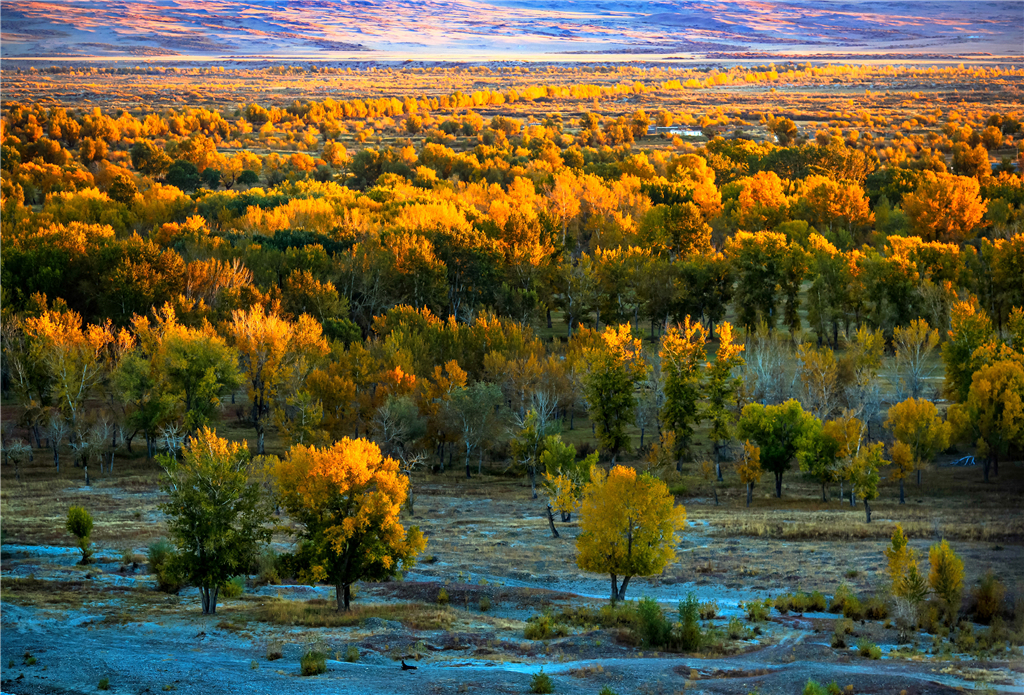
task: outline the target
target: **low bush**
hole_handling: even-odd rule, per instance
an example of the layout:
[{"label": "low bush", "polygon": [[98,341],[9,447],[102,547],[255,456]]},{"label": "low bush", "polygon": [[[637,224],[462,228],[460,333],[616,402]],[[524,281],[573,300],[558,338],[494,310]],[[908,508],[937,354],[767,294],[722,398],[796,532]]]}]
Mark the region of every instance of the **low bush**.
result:
[{"label": "low bush", "polygon": [[268,644],[266,650],[266,658],[269,662],[283,658],[283,644],[279,641],[273,641]]},{"label": "low bush", "polygon": [[530,692],[541,695],[546,694],[554,693],[554,685],[550,677],[541,670],[531,678]]},{"label": "low bush", "polygon": [[254,567],[257,585],[276,585],[281,583],[280,561],[278,556],[273,550],[269,548],[258,556]]},{"label": "low bush", "polygon": [[607,685],[604,685],[597,695],[619,695]]},{"label": "low bush", "polygon": [[492,607],[492,602],[488,596],[481,596],[479,603],[479,608],[481,612],[485,612],[489,611]]},{"label": "low bush", "polygon": [[815,591],[810,594],[808,598],[806,610],[810,612],[825,612],[827,608],[827,601],[823,594],[819,591]]},{"label": "low bush", "polygon": [[680,621],[678,629],[678,646],[685,651],[697,651],[703,646],[705,636],[701,631],[698,621],[700,614],[700,606],[693,593],[689,593],[686,599],[680,601],[678,610]]},{"label": "low bush", "polygon": [[873,596],[865,604],[863,610],[864,615],[867,619],[874,620],[885,620],[889,615],[889,608],[886,602],[881,598],[877,596]]},{"label": "low bush", "polygon": [[98,682],[97,689],[105,691],[110,689],[110,685],[109,680],[106,676]]},{"label": "low bush", "polygon": [[639,601],[637,608],[638,623],[637,632],[643,646],[649,648],[661,648],[668,645],[673,627],[665,617],[661,608],[653,598],[645,597]]},{"label": "low bush", "polygon": [[175,546],[164,538],[151,544],[147,549],[147,560],[150,572],[157,576],[158,590],[176,595],[184,585],[184,581],[177,563],[178,554]]},{"label": "low bush", "polygon": [[355,663],[359,661],[360,655],[359,649],[354,645],[350,645],[347,649],[345,655],[345,661],[349,663]]},{"label": "low bush", "polygon": [[737,617],[732,617],[726,627],[726,631],[729,638],[735,640],[748,639],[750,635],[750,630],[744,626],[742,621]]},{"label": "low bush", "polygon": [[859,599],[855,597],[852,597],[844,602],[842,613],[844,617],[856,621],[863,620],[865,612],[864,608]]},{"label": "low bush", "polygon": [[770,599],[765,599],[760,601],[756,600],[749,601],[740,605],[745,611],[749,622],[763,622],[767,620],[770,614],[772,604]]},{"label": "low bush", "polygon": [[445,588],[441,588],[438,594],[437,601],[438,605],[448,605],[449,601],[449,594]]},{"label": "low bush", "polygon": [[245,577],[241,576],[237,576],[229,579],[220,586],[220,593],[223,598],[227,600],[236,599],[240,597],[244,594],[245,584]]},{"label": "low bush", "polygon": [[862,638],[857,642],[857,647],[859,655],[866,658],[874,660],[880,659],[882,654],[881,649],[867,638]]},{"label": "low bush", "polygon": [[717,602],[713,600],[711,601],[699,603],[699,614],[701,620],[711,620],[717,617],[719,609]]},{"label": "low bush", "polygon": [[989,571],[982,579],[973,592],[974,604],[974,615],[978,621],[984,624],[989,624],[996,615],[1001,611],[1003,599],[1006,591],[1005,586]]},{"label": "low bush", "polygon": [[326,653],[311,649],[305,652],[300,659],[301,673],[304,676],[309,676],[318,675],[326,672]]},{"label": "low bush", "polygon": [[556,622],[552,616],[548,614],[544,614],[539,616],[534,616],[528,619],[526,627],[524,629],[524,638],[534,640],[545,640],[568,635],[568,630],[567,626]]},{"label": "low bush", "polygon": [[965,621],[961,621],[958,627],[955,637],[953,641],[957,648],[961,652],[968,653],[973,652],[977,645],[977,639],[973,631],[973,627],[971,623]]}]

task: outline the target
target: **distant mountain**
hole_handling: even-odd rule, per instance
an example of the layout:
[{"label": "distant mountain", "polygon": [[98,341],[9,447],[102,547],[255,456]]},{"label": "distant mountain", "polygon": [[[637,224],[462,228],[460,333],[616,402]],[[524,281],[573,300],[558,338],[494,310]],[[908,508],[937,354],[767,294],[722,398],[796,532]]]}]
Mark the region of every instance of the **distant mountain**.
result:
[{"label": "distant mountain", "polygon": [[259,0],[135,0],[131,2],[104,2],[97,0],[3,0],[1,21],[0,54],[4,57],[126,57],[135,56],[324,58],[367,57],[406,57],[416,59],[494,59],[604,53],[679,54],[702,56],[710,53],[873,54],[889,52],[954,55],[984,53],[1019,56],[1024,42],[1021,2],[922,2],[918,1],[760,2],[756,0],[656,1],[545,0],[301,0],[294,2]]}]

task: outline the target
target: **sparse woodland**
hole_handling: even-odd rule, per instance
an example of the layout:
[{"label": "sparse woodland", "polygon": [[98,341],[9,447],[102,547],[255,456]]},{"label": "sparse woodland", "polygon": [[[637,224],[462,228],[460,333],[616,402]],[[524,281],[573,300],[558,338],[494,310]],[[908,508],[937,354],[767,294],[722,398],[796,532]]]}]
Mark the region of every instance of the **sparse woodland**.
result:
[{"label": "sparse woodland", "polygon": [[[181,551],[206,558],[206,571],[179,554],[165,566],[161,582],[202,586],[204,612],[214,612],[222,582],[258,562],[272,498],[286,511],[299,544],[276,571],[337,587],[337,608],[348,610],[354,581],[393,579],[434,543],[409,522],[419,485],[456,471],[465,490],[519,477],[552,534],[579,519],[579,568],[611,576],[612,599],[624,599],[629,577],[662,574],[687,515],[672,499],[744,510],[841,499],[863,506],[847,523],[871,525],[874,504],[901,505],[933,472],[933,462],[974,455],[977,481],[1019,487],[1024,436],[1024,134],[1020,68],[773,65],[712,70],[629,67],[334,69],[115,68],[6,70],[2,127],[3,481],[20,481],[30,456],[58,472],[75,468],[86,486],[128,461],[159,461],[171,500],[186,499],[174,485],[193,476],[232,475],[239,520],[165,504]],[[958,629],[963,568],[949,546],[934,546],[929,579],[898,529],[889,552],[890,581],[904,631],[919,620]],[[640,605],[633,628],[643,646],[702,649],[693,606],[680,605],[680,623],[662,625]],[[183,541],[202,519],[236,538],[234,554],[215,561]],[[837,595],[835,609],[857,620],[858,606]],[[1019,517],[997,533],[1020,542]],[[922,606],[930,582],[935,616]],[[725,526],[750,532],[738,515]]]}]

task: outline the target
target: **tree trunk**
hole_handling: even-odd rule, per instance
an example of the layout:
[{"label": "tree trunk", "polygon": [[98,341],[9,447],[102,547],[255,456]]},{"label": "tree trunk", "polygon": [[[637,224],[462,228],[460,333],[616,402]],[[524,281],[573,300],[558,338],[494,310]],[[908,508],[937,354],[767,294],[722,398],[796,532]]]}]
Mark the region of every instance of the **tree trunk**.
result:
[{"label": "tree trunk", "polygon": [[720,463],[720,451],[721,447],[719,442],[716,441],[714,444],[715,460],[716,472],[718,482],[723,482],[722,471]]},{"label": "tree trunk", "polygon": [[482,475],[482,463],[484,455],[484,449],[485,448],[481,447],[479,452],[478,465],[478,475]]},{"label": "tree trunk", "polygon": [[853,507],[855,506],[855,502],[856,498],[855,489],[851,489],[850,496],[850,506]]},{"label": "tree trunk", "polygon": [[866,522],[869,523],[871,522],[871,512],[868,500],[869,499],[865,498],[863,500],[866,516]]},{"label": "tree trunk", "polygon": [[899,504],[905,504],[904,483],[904,479],[900,477],[900,499]]},{"label": "tree trunk", "polygon": [[152,436],[148,433],[146,433],[145,438],[146,438],[147,452],[147,461],[152,460],[153,452],[153,440]]},{"label": "tree trunk", "polygon": [[536,487],[536,469],[534,465],[530,465],[529,468],[530,478],[532,493],[532,498],[535,499],[538,497]]},{"label": "tree trunk", "polygon": [[109,464],[109,468],[108,473],[112,474],[113,470],[113,464],[114,462],[115,452],[111,450],[110,455]]},{"label": "tree trunk", "polygon": [[548,307],[546,312],[547,326],[548,329],[552,329],[553,325],[552,324],[552,313],[550,307]]},{"label": "tree trunk", "polygon": [[752,501],[752,490],[753,484],[748,482],[746,486],[747,490],[746,499],[746,505],[748,509]]},{"label": "tree trunk", "polygon": [[552,533],[552,537],[556,539],[560,537],[556,527],[554,523],[553,511],[549,503],[546,507],[546,513],[549,524],[550,529]]},{"label": "tree trunk", "polygon": [[59,474],[60,469],[59,452],[59,444],[55,444],[51,438],[51,446],[53,454],[55,468]]},{"label": "tree trunk", "polygon": [[350,609],[351,593],[350,588],[350,584],[344,584],[340,583],[335,585],[336,591],[336,595],[337,611],[341,612],[342,611],[348,612]]},{"label": "tree trunk", "polygon": [[569,523],[571,520],[571,512],[560,512],[561,520],[564,523]]},{"label": "tree trunk", "polygon": [[712,486],[714,495],[715,502],[715,506],[719,506],[719,501],[717,493],[717,487],[714,485]]},{"label": "tree trunk", "polygon": [[85,486],[90,488],[90,479],[88,469],[88,464],[87,460],[84,462]]},{"label": "tree trunk", "polygon": [[261,424],[257,424],[258,442],[257,447],[259,455],[265,455],[265,428]]},{"label": "tree trunk", "polygon": [[644,438],[645,432],[645,427],[641,425],[640,430],[640,443],[639,445],[642,450],[643,447]]},{"label": "tree trunk", "polygon": [[827,500],[826,489],[826,485],[823,481],[821,484],[822,500],[823,503],[829,501]]},{"label": "tree trunk", "polygon": [[471,478],[470,465],[470,459],[469,461],[470,454],[470,450],[468,446],[466,450],[465,468],[467,480]]},{"label": "tree trunk", "polygon": [[781,498],[782,475],[783,476],[782,472],[775,472],[776,486],[776,494],[777,498]]},{"label": "tree trunk", "polygon": [[917,471],[917,486],[920,487],[921,485],[921,474],[922,472],[920,468]]},{"label": "tree trunk", "polygon": [[631,580],[631,575],[626,575],[623,579],[618,592],[618,600],[624,600],[625,598],[626,591],[630,578]]},{"label": "tree trunk", "polygon": [[614,603],[619,599],[617,577],[617,575],[613,573],[610,574],[611,582],[611,602]]},{"label": "tree trunk", "polygon": [[215,586],[211,587],[200,587],[201,596],[202,611],[204,615],[212,615],[216,613],[216,605],[219,588],[220,587]]}]

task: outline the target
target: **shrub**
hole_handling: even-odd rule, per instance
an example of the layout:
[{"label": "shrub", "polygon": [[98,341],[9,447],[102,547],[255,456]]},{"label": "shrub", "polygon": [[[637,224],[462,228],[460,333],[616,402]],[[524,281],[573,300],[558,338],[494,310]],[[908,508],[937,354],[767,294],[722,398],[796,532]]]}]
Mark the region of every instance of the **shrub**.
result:
[{"label": "shrub", "polygon": [[180,570],[177,565],[177,552],[175,547],[164,538],[150,545],[147,550],[147,559],[151,573],[156,575],[159,590],[169,593],[176,594],[184,585],[184,581],[181,576]]},{"label": "shrub", "polygon": [[844,581],[837,588],[828,606],[828,612],[835,613],[843,613],[845,604],[854,597],[848,585]]},{"label": "shrub", "polygon": [[278,555],[273,550],[268,548],[262,553],[258,557],[255,564],[256,583],[259,585],[269,584],[274,585],[280,584],[281,578]]},{"label": "shrub", "polygon": [[607,685],[604,685],[597,695],[619,695],[614,691]]},{"label": "shrub", "polygon": [[854,621],[863,619],[864,615],[864,609],[859,599],[855,597],[852,597],[846,601],[843,607],[843,616]]},{"label": "shrub", "polygon": [[245,587],[245,577],[241,576],[237,576],[229,579],[220,586],[220,593],[224,599],[237,599],[243,595]]},{"label": "shrub", "polygon": [[310,649],[300,658],[301,674],[304,676],[309,676],[318,675],[326,672],[326,654],[322,652]]},{"label": "shrub", "polygon": [[105,677],[98,682],[97,689],[106,691],[110,689],[109,678]]},{"label": "shrub", "polygon": [[481,596],[479,603],[479,607],[480,611],[485,612],[489,611],[491,609],[492,605],[490,598],[487,596]]},{"label": "shrub", "polygon": [[763,622],[769,618],[771,607],[771,603],[770,599],[765,599],[761,601],[755,600],[744,603],[741,607],[746,611],[747,619],[752,622]]},{"label": "shrub", "polygon": [[538,616],[534,616],[529,619],[524,630],[524,638],[534,640],[544,640],[556,637],[565,637],[568,633],[568,628],[562,624],[557,624],[551,615],[546,614]]},{"label": "shrub", "polygon": [[869,599],[864,607],[864,614],[868,619],[875,620],[883,620],[888,617],[889,611],[887,603],[878,596],[874,596]]},{"label": "shrub", "polygon": [[548,694],[554,692],[554,686],[550,677],[541,670],[531,678],[531,684],[530,689],[531,693],[540,694]]},{"label": "shrub", "polygon": [[449,595],[445,588],[442,587],[438,594],[437,601],[438,605],[448,605],[449,601]]},{"label": "shrub", "polygon": [[746,639],[749,633],[741,621],[738,617],[732,617],[729,622],[726,629],[728,637],[733,640]]},{"label": "shrub", "polygon": [[712,601],[699,603],[699,614],[701,620],[710,620],[715,618],[718,614],[719,608],[716,601],[712,600]]},{"label": "shrub", "polygon": [[929,551],[930,568],[929,579],[929,584],[933,590],[943,601],[948,624],[953,624],[959,612],[961,598],[963,577],[963,562],[949,546],[946,540],[942,540],[940,544],[933,545]]},{"label": "shrub", "polygon": [[704,642],[704,635],[701,631],[698,621],[700,614],[699,604],[693,593],[689,593],[685,600],[679,602],[679,615],[680,621],[678,637],[679,647],[685,651],[695,651],[700,649]]},{"label": "shrub", "polygon": [[93,554],[90,538],[93,527],[93,520],[90,514],[84,507],[76,506],[71,506],[68,511],[66,523],[66,530],[78,539],[78,545],[82,553],[82,557],[81,564],[88,564]]},{"label": "shrub", "polygon": [[866,638],[861,638],[857,644],[858,653],[862,656],[869,659],[876,660],[881,658],[881,651],[879,647]]},{"label": "shrub", "polygon": [[268,644],[266,650],[266,658],[269,662],[283,658],[283,644],[279,641],[274,641],[269,643]]},{"label": "shrub", "polygon": [[808,680],[802,692],[802,695],[827,695],[825,687],[813,680]]},{"label": "shrub", "polygon": [[834,632],[830,643],[832,648],[836,648],[838,649],[846,647],[846,642],[845,635],[837,629]]},{"label": "shrub", "polygon": [[360,655],[359,649],[354,645],[350,645],[347,649],[345,655],[345,661],[349,663],[355,663],[359,661]]},{"label": "shrub", "polygon": [[973,593],[975,604],[974,614],[980,623],[988,624],[999,613],[1005,592],[1005,586],[989,571],[983,578]]},{"label": "shrub", "polygon": [[977,643],[976,637],[973,632],[973,627],[970,622],[962,621],[960,622],[954,642],[959,651],[967,653],[974,651]]}]

